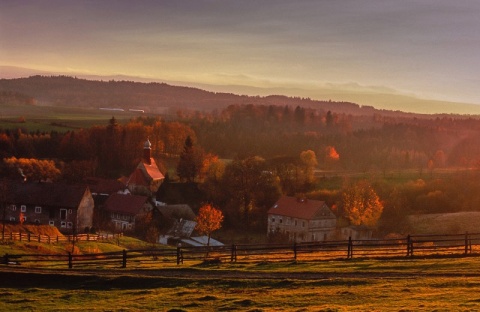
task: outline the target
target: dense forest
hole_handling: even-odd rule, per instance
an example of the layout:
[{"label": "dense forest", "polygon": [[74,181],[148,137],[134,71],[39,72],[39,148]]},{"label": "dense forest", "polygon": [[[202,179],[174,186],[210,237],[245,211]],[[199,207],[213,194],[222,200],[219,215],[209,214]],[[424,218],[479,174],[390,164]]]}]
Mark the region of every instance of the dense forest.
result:
[{"label": "dense forest", "polygon": [[[223,109],[199,110],[176,108],[175,120],[155,116],[135,118],[126,123],[119,123],[114,117],[95,127],[61,132],[28,132],[19,128],[0,129],[0,156],[4,160],[0,169],[3,176],[16,177],[21,166],[23,175],[32,180],[53,179],[79,183],[89,176],[118,178],[131,172],[141,156],[143,143],[147,137],[152,142],[153,154],[166,176],[166,181],[157,194],[159,200],[175,203],[188,202],[196,209],[206,201],[224,211],[226,228],[250,228],[265,232],[266,212],[281,194],[307,197],[327,201],[339,217],[345,216],[348,191],[362,187],[372,189],[382,204],[383,212],[375,224],[379,232],[386,234],[392,232],[401,233],[408,230],[405,219],[408,214],[471,211],[480,211],[480,120],[471,116],[424,116],[404,114],[386,114],[373,110],[364,114],[351,114],[345,111],[298,104],[315,101],[297,99],[297,105],[288,105],[289,98],[259,98],[260,103],[249,103],[253,98],[231,95],[224,95],[226,104]],[[43,78],[33,77],[25,80],[15,80],[18,85],[24,84],[24,89],[3,91],[3,100],[13,104],[16,100],[27,101],[32,106],[50,91],[30,89],[29,81]],[[71,98],[72,105],[101,105],[98,88],[92,87],[90,93],[79,87],[78,96]],[[178,98],[178,102],[202,101],[200,94],[213,95],[205,91],[185,88],[185,97]],[[59,83],[71,81],[87,87],[90,82],[66,77],[56,77]],[[103,82],[113,88],[108,91],[115,94],[116,84],[123,84],[127,95],[129,82]],[[146,93],[150,88],[171,88],[161,84],[140,84]],[[135,99],[135,95],[124,96],[120,92],[117,97],[125,100],[126,108]],[[57,94],[59,101],[64,101],[66,92]],[[11,81],[3,80],[1,84],[4,89]],[[344,103],[359,110],[359,106]],[[172,92],[172,100],[177,96]]]}]

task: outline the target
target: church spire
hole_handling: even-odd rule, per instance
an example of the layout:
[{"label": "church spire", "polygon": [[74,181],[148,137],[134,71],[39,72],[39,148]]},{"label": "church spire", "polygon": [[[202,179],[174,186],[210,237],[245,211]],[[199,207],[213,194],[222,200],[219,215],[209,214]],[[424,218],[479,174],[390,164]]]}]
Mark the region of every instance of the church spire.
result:
[{"label": "church spire", "polygon": [[148,164],[151,164],[151,144],[148,138],[144,144],[143,153],[144,162]]}]

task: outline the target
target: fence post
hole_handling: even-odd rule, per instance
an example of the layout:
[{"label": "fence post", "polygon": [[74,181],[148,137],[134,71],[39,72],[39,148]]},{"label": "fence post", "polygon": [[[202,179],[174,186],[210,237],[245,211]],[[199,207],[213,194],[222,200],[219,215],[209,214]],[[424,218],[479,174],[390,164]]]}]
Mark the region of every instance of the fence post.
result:
[{"label": "fence post", "polygon": [[127,264],[127,253],[125,249],[124,249],[122,253],[123,258],[122,261],[122,268],[126,268]]},{"label": "fence post", "polygon": [[468,253],[468,230],[465,234],[465,255],[469,254]]},{"label": "fence post", "polygon": [[[181,248],[179,244],[177,247],[177,265],[179,265],[181,260]],[[182,258],[182,262],[183,264],[183,260]]]},{"label": "fence post", "polygon": [[348,241],[348,242],[347,259],[351,259],[353,256],[353,243],[350,235]]},{"label": "fence post", "polygon": [[297,246],[296,242],[294,242],[293,247],[294,256],[294,260],[297,260]]},{"label": "fence post", "polygon": [[68,266],[70,270],[73,266],[73,260],[71,252],[69,252],[68,255]]},{"label": "fence post", "polygon": [[408,234],[408,239],[409,253],[410,251],[409,256],[412,257],[414,256],[414,246],[412,237],[409,235]]},{"label": "fence post", "polygon": [[411,239],[410,235],[411,234],[407,235],[406,241],[407,247],[407,252],[406,256],[409,257],[410,255],[410,243]]},{"label": "fence post", "polygon": [[237,252],[237,246],[234,244],[232,244],[231,257],[231,262],[236,262],[237,258],[236,260]]},{"label": "fence post", "polygon": [[13,232],[10,232],[10,240],[13,240]]},{"label": "fence post", "polygon": [[22,233],[20,230],[19,235],[19,241],[22,241]]},{"label": "fence post", "polygon": [[4,256],[4,262],[7,266],[9,263],[9,256],[7,252]]}]

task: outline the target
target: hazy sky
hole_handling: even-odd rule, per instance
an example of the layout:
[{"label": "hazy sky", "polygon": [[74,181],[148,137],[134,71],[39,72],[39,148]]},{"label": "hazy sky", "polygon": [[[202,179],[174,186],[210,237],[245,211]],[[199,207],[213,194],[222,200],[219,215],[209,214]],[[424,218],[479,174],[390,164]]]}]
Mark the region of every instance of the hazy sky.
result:
[{"label": "hazy sky", "polygon": [[104,75],[121,74],[176,81],[184,81],[215,84],[239,84],[255,86],[291,86],[310,87],[327,83],[344,84],[357,83],[363,86],[385,87],[419,96],[480,104],[480,1],[428,0],[288,0],[226,0],[158,1],[104,0],[98,1],[0,0],[0,64],[54,71]]}]

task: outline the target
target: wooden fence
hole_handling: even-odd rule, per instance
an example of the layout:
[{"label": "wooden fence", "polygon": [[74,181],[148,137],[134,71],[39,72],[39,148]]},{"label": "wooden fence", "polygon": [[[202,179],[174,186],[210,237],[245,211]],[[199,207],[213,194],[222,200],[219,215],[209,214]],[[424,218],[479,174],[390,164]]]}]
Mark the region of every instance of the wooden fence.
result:
[{"label": "wooden fence", "polygon": [[97,268],[120,267],[149,268],[159,267],[167,263],[179,265],[189,261],[203,261],[215,263],[228,262],[301,261],[341,260],[374,258],[379,259],[406,259],[418,257],[447,257],[480,256],[480,233],[466,233],[457,235],[410,235],[403,239],[361,240],[351,240],[282,244],[248,244],[234,244],[226,246],[196,247],[168,247],[152,249],[132,250],[125,250],[117,252],[81,254],[66,253],[61,255],[45,254],[19,254],[13,255],[5,254],[1,262],[8,265],[19,264],[27,266],[40,267],[40,266],[78,268],[93,266]]},{"label": "wooden fence", "polygon": [[88,241],[109,240],[118,238],[124,235],[122,233],[114,234],[105,233],[97,234],[88,234],[66,235],[61,236],[57,235],[53,236],[37,234],[33,234],[26,232],[11,232],[3,234],[2,240],[5,241],[7,240],[16,241],[34,242],[49,243],[70,242],[75,241]]}]

